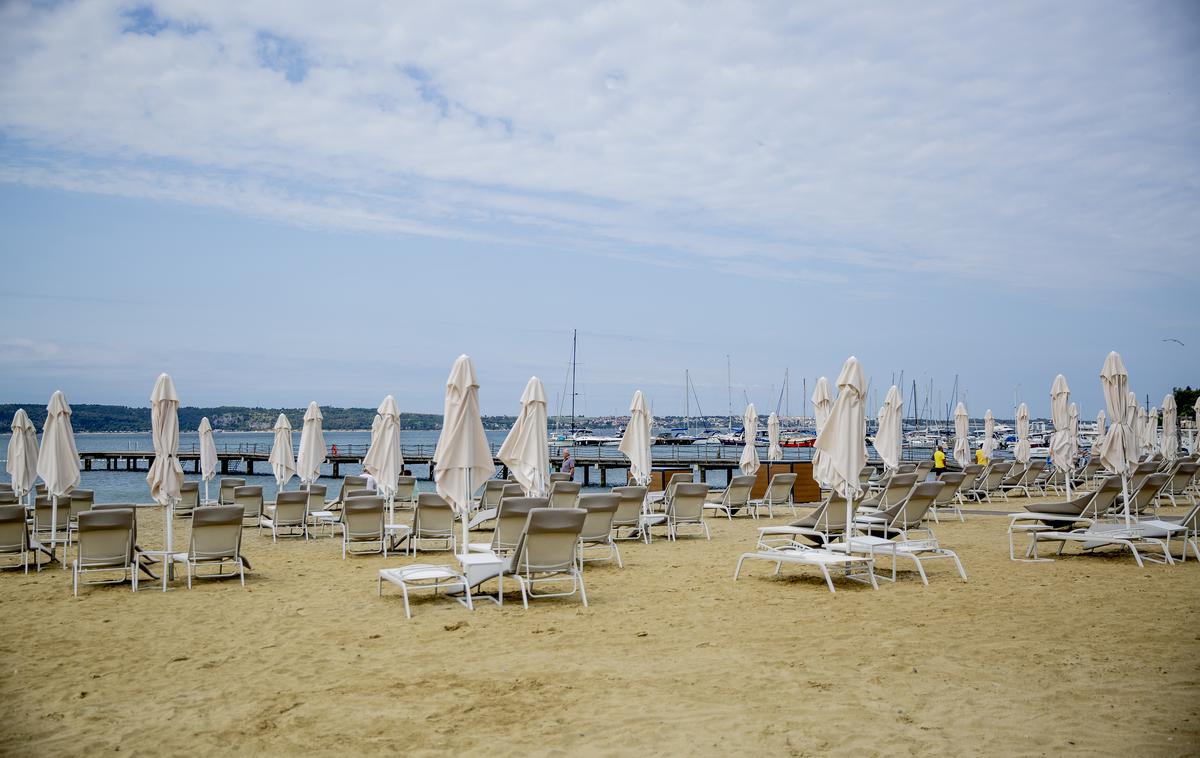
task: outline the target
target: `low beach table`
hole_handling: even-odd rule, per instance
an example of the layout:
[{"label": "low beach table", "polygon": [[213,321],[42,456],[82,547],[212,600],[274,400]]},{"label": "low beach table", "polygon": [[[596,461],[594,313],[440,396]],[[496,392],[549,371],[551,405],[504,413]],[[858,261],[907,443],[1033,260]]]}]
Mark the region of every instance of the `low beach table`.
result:
[{"label": "low beach table", "polygon": [[745,553],[739,558],[734,579],[738,579],[743,562],[748,559],[772,562],[776,564],[775,574],[779,574],[784,563],[814,566],[820,570],[831,593],[836,593],[829,570],[830,566],[842,569],[845,578],[870,584],[873,589],[878,589],[874,569],[874,558],[869,555],[855,555],[850,553],[798,546],[791,546],[774,549]]},{"label": "low beach table", "polygon": [[[472,595],[466,577],[449,565],[415,564],[403,567],[379,570],[378,593],[382,597],[382,586],[385,580],[401,588],[406,618],[412,618],[408,595],[410,590],[432,590],[436,596],[439,589],[446,591],[448,597],[473,610]],[[459,591],[463,592],[465,597],[454,597],[449,593]]]},{"label": "low beach table", "polygon": [[494,578],[498,580],[498,589],[494,596],[479,592],[475,593],[474,597],[489,599],[501,606],[503,605],[503,572],[505,561],[502,557],[489,550],[455,555],[462,568],[462,573],[465,577],[469,586],[479,586],[487,580]]},{"label": "low beach table", "polygon": [[389,542],[388,550],[395,550],[400,543],[409,536],[412,530],[410,525],[399,523],[384,523],[385,539]]},{"label": "low beach table", "polygon": [[[874,558],[882,555],[891,558],[891,577],[878,577],[895,583],[897,576],[897,557],[905,557],[914,561],[923,584],[928,585],[928,580],[922,565],[922,560],[941,558],[949,558],[953,560],[962,580],[967,582],[967,575],[956,553],[940,546],[937,540],[933,538],[912,540],[893,540],[871,535],[861,535],[850,538],[849,552],[853,554],[864,554]],[[847,545],[843,542],[829,544],[830,550],[843,552],[847,550]]]}]

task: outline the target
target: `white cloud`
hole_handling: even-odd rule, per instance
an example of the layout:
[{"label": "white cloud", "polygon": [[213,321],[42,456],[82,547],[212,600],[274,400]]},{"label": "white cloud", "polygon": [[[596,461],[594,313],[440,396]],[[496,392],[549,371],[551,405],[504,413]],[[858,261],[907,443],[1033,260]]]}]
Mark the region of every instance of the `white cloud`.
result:
[{"label": "white cloud", "polygon": [[1074,281],[1124,286],[1121,275],[1170,275],[1191,260],[1200,238],[1198,175],[1197,15],[1184,6],[1132,7],[1106,4],[956,5],[727,4],[637,3],[455,6],[249,2],[228,5],[182,1],[154,3],[152,13],[127,3],[9,4],[0,11],[0,128],[8,141],[0,158],[0,181],[228,208],[290,223],[383,233],[514,241],[676,263],[689,258],[731,273],[833,283],[909,269],[1035,285],[1071,275]]}]

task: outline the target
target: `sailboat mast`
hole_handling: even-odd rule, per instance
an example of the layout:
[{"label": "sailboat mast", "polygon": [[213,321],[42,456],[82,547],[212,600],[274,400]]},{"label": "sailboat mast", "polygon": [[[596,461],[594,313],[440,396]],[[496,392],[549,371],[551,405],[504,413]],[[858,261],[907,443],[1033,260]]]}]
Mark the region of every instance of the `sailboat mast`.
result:
[{"label": "sailboat mast", "polygon": [[576,412],[575,408],[576,388],[576,361],[577,339],[577,330],[573,329],[572,352],[571,385],[571,429],[573,433],[576,426]]},{"label": "sailboat mast", "polygon": [[690,375],[689,370],[685,369],[685,428],[690,432]]},{"label": "sailboat mast", "polygon": [[731,373],[731,362],[729,353],[727,356],[727,380],[728,402],[728,432],[732,433],[732,396]]}]

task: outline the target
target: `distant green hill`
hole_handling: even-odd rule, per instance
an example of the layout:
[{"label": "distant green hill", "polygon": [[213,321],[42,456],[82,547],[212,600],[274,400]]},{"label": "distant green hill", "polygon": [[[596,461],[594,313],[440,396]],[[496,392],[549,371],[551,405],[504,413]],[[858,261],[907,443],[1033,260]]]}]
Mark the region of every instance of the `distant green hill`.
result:
[{"label": "distant green hill", "polygon": [[[280,413],[285,413],[294,429],[300,429],[303,423],[304,408],[273,408],[222,406],[218,407],[181,407],[179,413],[181,430],[195,430],[202,418],[207,416],[214,428],[227,431],[258,431],[271,429]],[[73,404],[72,409],[72,427],[77,432],[147,432],[151,430],[150,408],[92,404]],[[364,430],[370,428],[376,410],[372,408],[351,408],[321,407],[325,430]],[[0,404],[0,419],[6,428],[16,410],[23,407],[37,428],[41,430],[46,414],[44,402],[24,404]],[[439,430],[443,419],[440,414],[401,413],[401,428],[405,430]],[[508,429],[514,421],[513,416],[483,416],[484,426],[488,429]]]}]

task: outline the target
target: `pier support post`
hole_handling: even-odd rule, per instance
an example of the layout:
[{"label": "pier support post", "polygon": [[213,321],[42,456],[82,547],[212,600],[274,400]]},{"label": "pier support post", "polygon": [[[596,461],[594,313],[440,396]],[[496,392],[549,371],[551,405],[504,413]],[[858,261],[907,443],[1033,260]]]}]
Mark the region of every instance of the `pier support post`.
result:
[{"label": "pier support post", "polygon": [[92,462],[91,458],[84,459],[84,471],[92,471]]},{"label": "pier support post", "polygon": [[248,458],[245,459],[246,467],[246,473],[248,476],[254,474],[254,461]]},{"label": "pier support post", "polygon": [[603,487],[607,486],[607,468],[601,466],[599,470],[600,482],[600,486]]},{"label": "pier support post", "polygon": [[332,474],[333,478],[340,478],[340,463],[335,460],[332,464]]},{"label": "pier support post", "polygon": [[583,486],[590,486],[590,473],[591,465],[583,465]]},{"label": "pier support post", "polygon": [[222,475],[229,475],[229,459],[224,458],[220,460],[220,467]]}]

